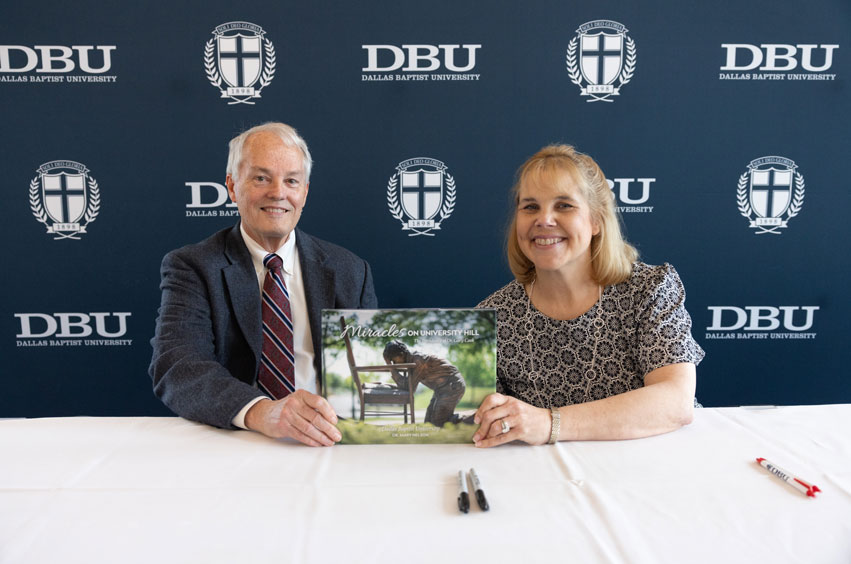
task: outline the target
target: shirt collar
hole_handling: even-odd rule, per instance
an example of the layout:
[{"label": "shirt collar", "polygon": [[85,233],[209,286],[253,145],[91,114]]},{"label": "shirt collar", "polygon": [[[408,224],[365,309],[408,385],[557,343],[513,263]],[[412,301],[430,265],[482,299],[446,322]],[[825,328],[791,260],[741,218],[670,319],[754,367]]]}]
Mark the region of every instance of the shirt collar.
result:
[{"label": "shirt collar", "polygon": [[[245,243],[250,253],[255,270],[259,274],[264,272],[265,268],[263,264],[263,260],[269,253],[260,244],[255,241],[246,233],[243,223],[240,221],[240,232]],[[283,245],[274,252],[282,259],[283,263],[282,268],[287,275],[293,276],[296,234],[295,230],[293,230]]]}]

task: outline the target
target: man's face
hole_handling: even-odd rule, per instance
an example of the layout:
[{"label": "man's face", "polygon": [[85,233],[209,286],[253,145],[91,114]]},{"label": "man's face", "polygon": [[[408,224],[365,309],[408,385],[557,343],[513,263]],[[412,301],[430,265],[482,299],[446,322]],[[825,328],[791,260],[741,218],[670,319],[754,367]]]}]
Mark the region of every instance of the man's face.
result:
[{"label": "man's face", "polygon": [[266,250],[272,252],[280,248],[299,221],[306,199],[309,187],[303,165],[303,155],[297,147],[287,147],[275,133],[259,132],[250,136],[245,142],[236,178],[228,174],[226,182],[230,197],[237,205],[246,233]]}]

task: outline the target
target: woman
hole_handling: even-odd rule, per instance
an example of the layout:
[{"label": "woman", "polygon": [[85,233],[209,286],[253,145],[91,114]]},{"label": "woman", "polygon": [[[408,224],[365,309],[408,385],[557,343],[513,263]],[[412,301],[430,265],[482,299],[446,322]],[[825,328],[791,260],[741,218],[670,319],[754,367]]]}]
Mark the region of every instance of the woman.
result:
[{"label": "woman", "polygon": [[685,292],[676,271],[671,265],[651,266],[637,261],[637,251],[623,239],[612,193],[600,168],[591,158],[565,145],[552,145],[540,150],[521,167],[513,190],[516,208],[508,234],[508,260],[516,279],[478,304],[498,310],[498,393],[489,395],[477,410],[474,421],[481,425],[473,438],[476,446],[489,447],[516,440],[538,445],[559,440],[597,440],[638,438],[671,431],[692,422],[697,366],[705,354],[691,336],[691,320],[684,307]]}]

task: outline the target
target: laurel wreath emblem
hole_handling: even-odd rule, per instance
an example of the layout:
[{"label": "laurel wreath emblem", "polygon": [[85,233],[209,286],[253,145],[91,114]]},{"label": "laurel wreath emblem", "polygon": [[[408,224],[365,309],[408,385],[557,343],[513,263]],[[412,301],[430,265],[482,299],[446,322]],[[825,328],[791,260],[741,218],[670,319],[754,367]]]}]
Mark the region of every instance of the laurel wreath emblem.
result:
[{"label": "laurel wreath emblem", "polygon": [[635,70],[637,58],[637,51],[635,43],[632,38],[625,36],[626,44],[626,55],[620,75],[618,77],[618,86],[614,88],[614,92],[601,96],[587,92],[585,86],[584,81],[577,63],[577,37],[572,38],[568,45],[566,57],[566,65],[571,82],[580,87],[582,96],[592,96],[587,102],[603,101],[612,102],[609,96],[617,94],[622,86],[630,82],[633,77]]},{"label": "laurel wreath emblem", "polygon": [[[50,220],[45,211],[40,196],[40,187],[39,176],[35,176],[30,183],[29,198],[31,210],[34,216],[37,220],[48,228],[48,234],[51,230]],[[87,181],[89,192],[88,202],[86,210],[83,217],[85,223],[82,227],[81,232],[85,232],[84,227],[96,219],[100,210],[100,197],[99,188],[96,180],[87,176]],[[61,235],[65,238],[77,238],[72,235]]]},{"label": "laurel wreath emblem", "polygon": [[582,79],[581,75],[579,71],[576,59],[577,38],[575,36],[570,42],[568,46],[566,60],[568,73],[573,83],[583,88]]},{"label": "laurel wreath emblem", "polygon": [[749,201],[747,191],[749,173],[745,172],[741,176],[738,183],[737,196],[738,207],[741,215],[750,219],[752,214],[752,210]]},{"label": "laurel wreath emblem", "polygon": [[631,80],[634,73],[637,59],[635,43],[630,37],[626,37],[627,54],[621,74],[619,77],[620,82],[620,86],[627,84]]},{"label": "laurel wreath emblem", "polygon": [[276,62],[276,56],[274,48],[270,40],[264,37],[264,53],[265,51],[264,69],[260,77],[261,88],[257,90],[258,95],[261,89],[268,85],[274,77]]},{"label": "laurel wreath emblem", "polygon": [[[235,101],[230,103],[240,103],[255,104],[247,98],[228,96],[226,89],[222,88],[222,84],[223,80],[218,69],[216,59],[216,37],[209,39],[205,45],[204,61],[205,69],[208,80],[214,87],[218,88],[223,97],[229,97]],[[253,97],[260,97],[261,90],[269,85],[274,77],[276,66],[276,54],[272,42],[267,38],[263,36],[264,62],[263,70],[259,79],[260,87],[256,89]]]},{"label": "laurel wreath emblem", "polygon": [[[439,228],[442,222],[453,214],[456,201],[456,184],[452,176],[447,173],[445,175],[445,185],[446,189],[443,202],[439,214],[439,219],[433,228],[423,229],[412,228],[416,232],[410,234],[410,236],[421,235],[433,235],[427,232]],[[405,225],[405,215],[400,205],[397,188],[398,186],[398,173],[394,173],[389,179],[387,187],[387,200],[388,208],[392,216]]]},{"label": "laurel wreath emblem", "polygon": [[100,197],[98,183],[92,178],[88,178],[89,192],[89,196],[87,209],[84,215],[84,218],[87,224],[95,220],[99,213],[100,207]]},{"label": "laurel wreath emblem", "polygon": [[31,181],[30,186],[29,195],[31,210],[33,214],[39,222],[47,226],[48,219],[39,197],[39,177],[37,176]]},{"label": "laurel wreath emblem", "polygon": [[204,60],[207,77],[211,84],[221,90],[220,85],[221,87],[222,80],[215,61],[215,38],[210,40],[206,43]]},{"label": "laurel wreath emblem", "polygon": [[787,211],[787,218],[795,217],[800,211],[803,203],[805,192],[805,184],[802,174],[795,172],[795,182],[796,188],[793,195],[793,199]]},{"label": "laurel wreath emblem", "polygon": [[[754,212],[749,202],[748,192],[749,178],[749,172],[745,172],[740,177],[737,188],[737,204],[741,215],[752,221]],[[805,183],[803,177],[800,173],[795,172],[795,188],[792,200],[786,211],[786,221],[798,215],[802,207],[805,195]],[[779,234],[774,228],[768,229],[761,227],[759,233],[771,232],[769,233]]]},{"label": "laurel wreath emblem", "polygon": [[398,185],[398,173],[394,173],[388,182],[387,193],[387,199],[388,207],[392,216],[398,220],[404,222],[402,210],[400,206],[396,189]]},{"label": "laurel wreath emblem", "polygon": [[454,210],[456,195],[455,182],[453,177],[447,173],[446,176],[446,196],[440,212],[441,216],[440,222],[449,217]]}]

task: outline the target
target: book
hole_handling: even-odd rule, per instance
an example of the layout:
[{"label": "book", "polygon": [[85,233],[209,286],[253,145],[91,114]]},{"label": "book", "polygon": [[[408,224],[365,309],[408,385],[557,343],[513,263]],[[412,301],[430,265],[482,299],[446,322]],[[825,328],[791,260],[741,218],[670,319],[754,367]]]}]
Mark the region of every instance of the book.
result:
[{"label": "book", "polygon": [[383,309],[371,310],[323,309],[322,314],[322,392],[337,414],[343,444],[469,443],[478,427],[473,421],[474,414],[482,400],[496,389],[496,311],[491,309]]}]

